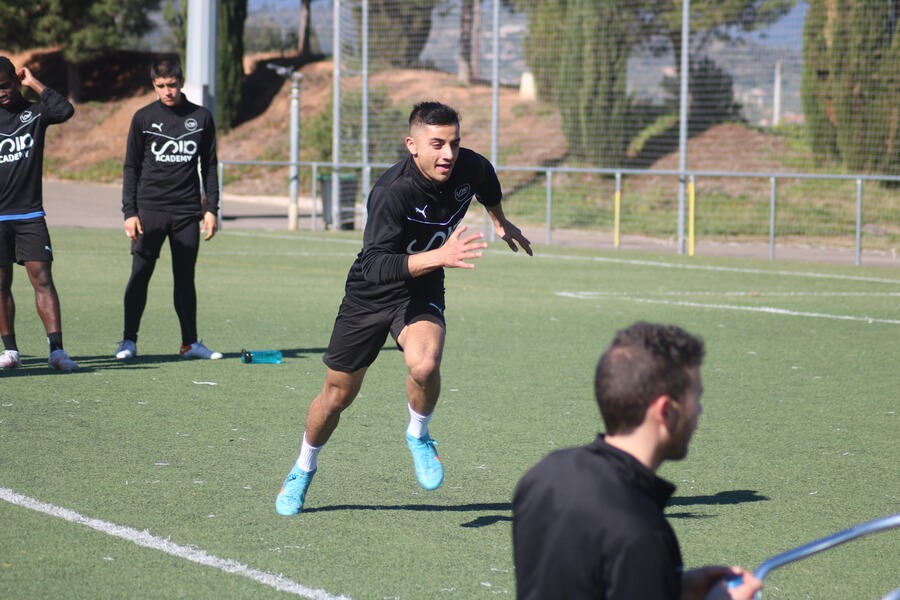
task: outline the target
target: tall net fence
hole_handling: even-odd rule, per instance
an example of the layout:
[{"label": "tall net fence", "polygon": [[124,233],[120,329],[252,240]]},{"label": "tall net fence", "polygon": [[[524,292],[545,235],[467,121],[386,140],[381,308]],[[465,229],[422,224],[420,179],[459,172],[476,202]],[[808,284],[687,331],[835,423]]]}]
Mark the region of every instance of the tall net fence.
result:
[{"label": "tall net fence", "polygon": [[630,236],[643,236],[679,244],[689,232],[699,240],[796,241],[849,247],[862,240],[866,248],[890,251],[900,246],[900,206],[895,189],[900,181],[900,45],[897,2],[802,2],[793,0],[691,1],[687,28],[683,28],[684,4],[679,0],[338,0],[311,3],[314,37],[322,52],[337,59],[335,99],[321,114],[339,118],[338,136],[323,123],[303,140],[318,149],[317,159],[332,161],[335,143],[342,173],[358,180],[359,203],[384,167],[403,157],[407,114],[416,101],[438,99],[461,112],[463,144],[489,157],[500,171],[508,214],[550,240],[571,231],[613,237],[617,245]]}]

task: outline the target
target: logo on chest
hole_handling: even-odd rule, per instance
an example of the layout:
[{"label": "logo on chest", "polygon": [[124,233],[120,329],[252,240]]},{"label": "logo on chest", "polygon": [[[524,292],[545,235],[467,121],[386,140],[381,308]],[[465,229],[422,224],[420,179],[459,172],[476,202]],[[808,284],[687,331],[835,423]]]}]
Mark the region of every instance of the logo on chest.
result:
[{"label": "logo on chest", "polygon": [[454,192],[454,195],[457,202],[463,202],[469,199],[471,195],[472,189],[470,184],[467,183],[457,188]]}]

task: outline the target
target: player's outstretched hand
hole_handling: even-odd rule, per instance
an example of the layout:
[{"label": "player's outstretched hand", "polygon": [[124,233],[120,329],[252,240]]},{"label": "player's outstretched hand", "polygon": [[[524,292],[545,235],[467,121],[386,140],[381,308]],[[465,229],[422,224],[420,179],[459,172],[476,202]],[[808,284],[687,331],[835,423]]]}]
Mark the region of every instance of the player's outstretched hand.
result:
[{"label": "player's outstretched hand", "polygon": [[475,265],[465,261],[482,257],[482,250],[487,247],[487,243],[480,241],[484,235],[479,232],[462,237],[468,226],[461,225],[450,235],[444,245],[439,249],[443,254],[443,266],[449,268],[474,268]]},{"label": "player's outstretched hand", "polygon": [[524,236],[519,228],[507,220],[504,220],[501,224],[496,227],[496,232],[499,238],[506,242],[513,252],[518,252],[518,247],[516,243],[523,248],[529,256],[533,256],[533,252],[531,248],[530,241]]}]

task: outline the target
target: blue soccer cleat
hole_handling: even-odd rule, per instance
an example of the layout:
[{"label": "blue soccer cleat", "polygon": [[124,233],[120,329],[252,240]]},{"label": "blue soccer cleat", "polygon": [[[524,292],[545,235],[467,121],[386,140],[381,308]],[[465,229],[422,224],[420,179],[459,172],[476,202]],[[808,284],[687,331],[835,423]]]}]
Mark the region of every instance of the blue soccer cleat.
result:
[{"label": "blue soccer cleat", "polygon": [[435,490],[441,485],[443,478],[443,467],[435,447],[437,443],[427,434],[421,438],[416,438],[407,433],[406,435],[408,446],[413,457],[416,477],[421,486],[427,490]]},{"label": "blue soccer cleat", "polygon": [[280,515],[285,516],[293,516],[301,513],[307,491],[311,483],[312,478],[316,471],[309,472],[302,470],[295,464],[291,471],[288,475],[275,501],[276,512]]}]

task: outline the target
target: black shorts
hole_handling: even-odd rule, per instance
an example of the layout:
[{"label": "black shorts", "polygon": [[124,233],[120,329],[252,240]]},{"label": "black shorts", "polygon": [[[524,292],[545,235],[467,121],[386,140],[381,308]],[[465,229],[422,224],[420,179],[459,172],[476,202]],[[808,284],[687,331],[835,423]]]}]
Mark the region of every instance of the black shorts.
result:
[{"label": "black shorts", "polygon": [[153,210],[141,209],[138,214],[143,232],[136,242],[132,242],[131,252],[156,259],[159,258],[161,248],[167,236],[169,237],[171,242],[190,250],[196,253],[199,249],[200,237],[199,222],[201,218],[197,213],[179,214]]},{"label": "black shorts", "polygon": [[8,265],[14,262],[21,264],[30,261],[51,262],[53,258],[51,241],[44,217],[34,218],[36,219],[0,221],[0,265]]},{"label": "black shorts", "polygon": [[[445,328],[444,311],[444,295],[442,287],[438,292],[422,295],[379,311],[375,311],[362,307],[345,297],[342,302],[336,319],[328,347],[323,357],[323,362],[333,370],[350,373],[369,366],[374,362],[390,334],[396,342],[403,328],[412,323],[425,320],[434,322]],[[403,351],[398,342],[398,348]]]}]

